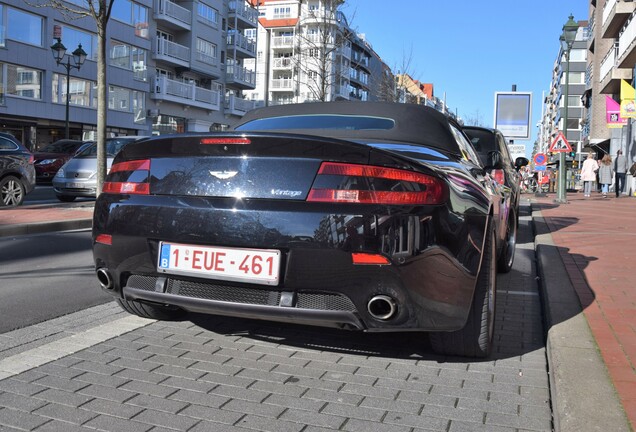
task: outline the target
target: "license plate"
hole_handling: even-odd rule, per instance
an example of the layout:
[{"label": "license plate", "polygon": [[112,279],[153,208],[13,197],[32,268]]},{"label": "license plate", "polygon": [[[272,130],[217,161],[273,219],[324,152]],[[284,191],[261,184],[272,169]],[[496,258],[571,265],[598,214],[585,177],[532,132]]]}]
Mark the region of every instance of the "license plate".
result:
[{"label": "license plate", "polygon": [[160,242],[160,249],[157,268],[159,272],[233,281],[245,282],[268,285],[277,285],[279,281],[280,251],[276,250],[233,248],[189,245],[165,242]]},{"label": "license plate", "polygon": [[80,183],[67,183],[66,186],[68,188],[73,188],[75,189],[80,188],[84,188],[84,184]]}]

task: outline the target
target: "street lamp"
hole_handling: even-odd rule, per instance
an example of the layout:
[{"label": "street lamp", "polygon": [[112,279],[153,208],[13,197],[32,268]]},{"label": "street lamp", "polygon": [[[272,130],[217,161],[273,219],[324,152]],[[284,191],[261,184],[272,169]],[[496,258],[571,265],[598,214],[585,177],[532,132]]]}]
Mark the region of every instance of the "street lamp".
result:
[{"label": "street lamp", "polygon": [[[87,53],[82,48],[81,42],[75,51],[73,51],[72,55],[66,56],[66,63],[63,62],[66,52],[66,48],[62,43],[61,38],[56,38],[57,42],[51,46],[52,53],[58,66],[61,65],[66,69],[66,101],[65,124],[65,138],[69,140],[69,114],[70,92],[70,69],[75,68],[79,71],[87,56]],[[71,64],[71,56],[73,59],[74,64]]]},{"label": "street lamp", "polygon": [[[566,70],[565,79],[564,102],[564,114],[563,118],[564,130],[564,135],[567,141],[568,117],[568,102],[570,59],[570,52],[574,42],[578,28],[578,24],[574,21],[572,13],[563,27],[560,39],[562,46],[566,53]],[[567,203],[566,192],[566,181],[565,176],[566,170],[565,153],[560,151],[559,156],[558,185],[556,202],[561,203]]]}]

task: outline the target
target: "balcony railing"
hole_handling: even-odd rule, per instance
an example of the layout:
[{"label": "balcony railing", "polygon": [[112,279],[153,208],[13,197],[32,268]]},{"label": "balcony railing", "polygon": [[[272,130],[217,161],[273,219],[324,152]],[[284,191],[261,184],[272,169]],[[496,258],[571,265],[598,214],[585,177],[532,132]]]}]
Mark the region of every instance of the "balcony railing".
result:
[{"label": "balcony railing", "polygon": [[254,40],[243,35],[239,33],[230,33],[227,37],[227,44],[228,48],[232,46],[239,48],[248,53],[255,55],[256,51],[256,44]]},{"label": "balcony railing", "polygon": [[634,15],[632,15],[628,23],[619,36],[619,42],[618,57],[620,58],[626,51],[634,40],[636,36],[636,19],[634,19]]},{"label": "balcony railing", "polygon": [[248,100],[240,98],[235,95],[230,95],[225,105],[226,113],[242,116],[249,111],[255,108],[255,101]]},{"label": "balcony railing", "polygon": [[292,59],[289,57],[282,57],[280,58],[274,58],[272,63],[272,67],[276,69],[291,69],[293,65]]},{"label": "balcony railing", "polygon": [[613,8],[617,2],[617,0],[607,0],[605,4],[604,5],[602,13],[602,24],[603,26],[607,23],[606,22],[610,15]]},{"label": "balcony railing", "polygon": [[610,73],[613,68],[617,65],[618,55],[618,44],[615,44],[613,48],[611,48],[601,63],[599,71],[600,77],[600,81],[603,81],[609,72]]},{"label": "balcony railing", "polygon": [[291,79],[286,79],[288,78],[284,79],[272,79],[271,86],[272,90],[287,90],[291,91],[293,89],[293,85],[294,81]]},{"label": "balcony railing", "polygon": [[258,12],[253,8],[248,5],[245,0],[229,0],[229,12],[231,18],[235,14],[243,18],[244,20],[253,24],[256,26],[258,21]]},{"label": "balcony railing", "polygon": [[187,82],[169,79],[163,75],[155,78],[155,83],[152,91],[154,99],[168,100],[186,105],[199,107],[210,110],[220,110],[220,90],[218,90],[218,85],[215,84],[216,90],[208,89],[196,86],[194,82]]},{"label": "balcony railing", "polygon": [[246,87],[255,88],[256,78],[256,73],[253,71],[240,66],[228,64],[226,67],[226,75],[228,83],[232,83],[239,84]]},{"label": "balcony railing", "polygon": [[185,24],[188,30],[190,28],[192,20],[192,12],[176,3],[169,0],[155,0],[155,14],[159,16],[163,16],[168,17]]},{"label": "balcony railing", "polygon": [[294,36],[276,36],[272,38],[272,46],[275,48],[289,48],[293,47],[294,43]]},{"label": "balcony railing", "polygon": [[155,54],[166,59],[173,60],[171,59],[177,60],[178,64],[190,64],[190,48],[165,39],[159,38],[156,42]]}]

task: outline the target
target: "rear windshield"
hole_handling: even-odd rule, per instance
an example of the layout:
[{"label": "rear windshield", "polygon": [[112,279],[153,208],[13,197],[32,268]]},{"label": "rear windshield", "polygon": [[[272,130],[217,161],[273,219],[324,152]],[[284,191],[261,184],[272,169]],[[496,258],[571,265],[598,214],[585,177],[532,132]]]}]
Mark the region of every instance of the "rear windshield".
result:
[{"label": "rear windshield", "polygon": [[[126,145],[134,141],[134,139],[126,138],[111,138],[106,141],[106,151],[107,157],[113,157]],[[76,157],[79,158],[97,158],[97,143],[94,143],[89,146],[80,152]]]},{"label": "rear windshield", "polygon": [[489,131],[485,131],[473,129],[464,129],[464,131],[469,138],[482,163],[488,160],[488,154],[492,151],[498,150],[496,139],[496,135]]},{"label": "rear windshield", "polygon": [[270,130],[293,129],[327,129],[350,130],[388,130],[394,128],[394,121],[388,118],[365,116],[339,115],[332,114],[322,114],[318,115],[308,115],[286,116],[257,119],[246,123],[237,127],[236,130]]}]

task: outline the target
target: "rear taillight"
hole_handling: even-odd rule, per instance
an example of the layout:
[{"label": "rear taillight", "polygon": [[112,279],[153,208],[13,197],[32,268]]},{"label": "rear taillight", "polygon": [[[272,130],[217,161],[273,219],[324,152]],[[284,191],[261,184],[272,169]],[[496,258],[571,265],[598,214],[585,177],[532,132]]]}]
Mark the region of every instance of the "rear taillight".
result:
[{"label": "rear taillight", "polygon": [[495,169],[491,171],[491,175],[497,183],[502,185],[505,184],[505,175],[504,170],[500,169]]},{"label": "rear taillight", "polygon": [[96,236],[95,241],[97,243],[103,244],[106,245],[112,245],[112,235],[106,234],[100,234]]},{"label": "rear taillight", "polygon": [[150,162],[149,158],[144,160],[136,160],[120,162],[113,164],[108,175],[107,179],[104,183],[103,188],[103,193],[122,194],[136,194],[147,195],[150,193],[149,182]]},{"label": "rear taillight", "polygon": [[32,154],[29,155],[28,164],[33,164],[34,162],[34,155]]},{"label": "rear taillight", "polygon": [[446,194],[446,189],[441,179],[421,173],[392,168],[364,165],[324,162],[321,166],[307,199],[312,202],[330,202],[372,204],[405,205],[439,204],[444,201]]}]

